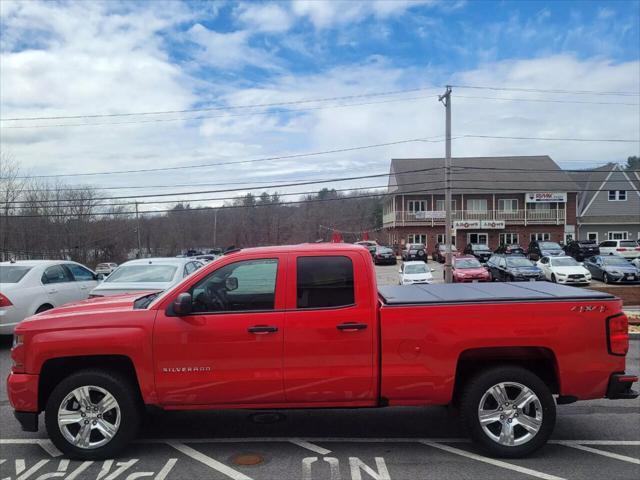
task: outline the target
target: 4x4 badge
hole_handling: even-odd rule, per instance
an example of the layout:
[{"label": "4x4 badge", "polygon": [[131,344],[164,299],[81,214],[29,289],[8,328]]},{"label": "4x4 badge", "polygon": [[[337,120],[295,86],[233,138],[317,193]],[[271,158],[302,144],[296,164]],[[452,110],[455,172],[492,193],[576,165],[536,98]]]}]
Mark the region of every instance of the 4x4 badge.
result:
[{"label": "4x4 badge", "polygon": [[607,307],[604,305],[576,305],[570,308],[571,311],[584,313],[585,312],[599,312],[601,313],[606,311]]}]

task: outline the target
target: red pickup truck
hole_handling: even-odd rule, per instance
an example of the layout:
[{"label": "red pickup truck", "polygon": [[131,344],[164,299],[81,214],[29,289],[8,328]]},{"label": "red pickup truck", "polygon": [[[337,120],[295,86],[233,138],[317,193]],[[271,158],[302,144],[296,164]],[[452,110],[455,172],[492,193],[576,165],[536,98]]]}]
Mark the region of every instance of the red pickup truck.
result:
[{"label": "red pickup truck", "polygon": [[43,312],[22,322],[16,329],[7,393],[23,430],[37,431],[39,412],[44,411],[49,438],[68,456],[85,459],[111,458],[135,436],[146,404],[166,409],[254,409],[457,405],[472,438],[495,456],[523,456],[542,446],[553,431],[557,404],[596,398],[635,398],[638,394],[630,388],[637,377],[625,374],[625,358],[628,348],[627,318],[621,311],[621,300],[607,294],[544,282],[397,286],[377,288],[374,267],[369,252],[361,246],[316,244],[249,249],[229,253],[186,278],[182,283],[165,292],[93,299]]}]

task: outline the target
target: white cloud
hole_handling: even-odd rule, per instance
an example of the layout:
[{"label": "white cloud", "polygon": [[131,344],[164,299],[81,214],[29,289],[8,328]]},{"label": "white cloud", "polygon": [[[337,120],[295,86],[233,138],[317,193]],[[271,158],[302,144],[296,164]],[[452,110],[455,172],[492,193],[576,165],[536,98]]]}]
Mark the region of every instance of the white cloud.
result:
[{"label": "white cloud", "polygon": [[293,24],[293,19],[290,13],[280,5],[272,3],[262,4],[249,3],[243,4],[237,9],[236,14],[239,20],[248,28],[252,30],[266,32],[283,32],[288,30]]}]

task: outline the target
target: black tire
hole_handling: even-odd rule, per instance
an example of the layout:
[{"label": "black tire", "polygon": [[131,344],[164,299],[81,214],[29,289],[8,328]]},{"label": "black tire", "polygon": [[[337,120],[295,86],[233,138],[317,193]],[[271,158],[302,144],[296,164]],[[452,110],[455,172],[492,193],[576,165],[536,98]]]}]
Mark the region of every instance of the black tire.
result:
[{"label": "black tire", "polygon": [[609,282],[609,278],[606,272],[604,273],[603,274],[603,282],[606,284],[610,283]]},{"label": "black tire", "polygon": [[35,314],[39,314],[40,313],[51,309],[54,308],[52,305],[48,304],[44,304],[39,307],[38,308],[35,313]]},{"label": "black tire", "polygon": [[[54,389],[48,399],[45,410],[45,423],[48,434],[51,440],[57,448],[70,458],[82,460],[97,460],[113,458],[129,444],[136,436],[142,418],[143,407],[138,390],[126,377],[111,371],[93,369],[80,371],[63,379]],[[111,394],[116,400],[120,409],[120,423],[116,433],[110,441],[104,445],[91,449],[78,447],[69,442],[62,433],[58,424],[57,413],[66,396],[75,389],[83,386],[94,386],[102,388]]]},{"label": "black tire", "polygon": [[[527,369],[516,366],[504,366],[489,369],[472,378],[464,387],[460,403],[462,419],[472,439],[479,444],[481,448],[493,456],[508,458],[517,458],[525,456],[542,447],[552,434],[555,425],[556,413],[556,405],[549,387],[536,375]],[[510,382],[523,385],[532,391],[537,397],[540,403],[540,409],[542,416],[541,424],[537,433],[524,443],[512,446],[502,445],[485,433],[478,417],[478,411],[482,399],[486,392],[494,386],[504,382]],[[518,427],[524,431],[522,425]],[[519,415],[525,415],[521,411]]]},{"label": "black tire", "polygon": [[554,273],[553,275],[552,273],[551,280],[553,283],[557,283],[557,279]]}]

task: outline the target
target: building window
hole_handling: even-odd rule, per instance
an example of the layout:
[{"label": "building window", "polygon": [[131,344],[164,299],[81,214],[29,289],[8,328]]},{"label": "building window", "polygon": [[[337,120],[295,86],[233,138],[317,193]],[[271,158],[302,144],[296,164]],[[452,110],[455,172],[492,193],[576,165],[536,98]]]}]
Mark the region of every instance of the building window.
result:
[{"label": "building window", "polygon": [[551,208],[551,203],[543,202],[539,202],[541,203],[534,203],[530,205],[532,205],[532,209],[537,210],[550,210]]},{"label": "building window", "polygon": [[587,235],[587,240],[592,240],[596,242],[598,242],[598,232],[588,232]]},{"label": "building window", "polygon": [[534,233],[530,234],[530,240],[533,241],[549,241],[551,236],[550,237],[550,233]]},{"label": "building window", "polygon": [[468,236],[468,243],[473,244],[477,244],[488,245],[488,234],[484,233],[469,233]]},{"label": "building window", "polygon": [[[436,211],[445,211],[445,200],[443,199],[438,199],[440,200],[436,200]],[[455,199],[452,199],[451,203],[452,205],[452,210],[457,210],[457,203]]]},{"label": "building window", "polygon": [[409,212],[416,212],[420,211],[421,212],[426,210],[426,202],[423,200],[409,200],[407,203],[407,207]]},{"label": "building window", "polygon": [[[445,243],[446,239],[445,238],[445,234],[437,234],[437,243]],[[452,235],[451,240],[452,245],[455,245],[456,241],[456,237]]]},{"label": "building window", "polygon": [[628,232],[624,231],[609,231],[611,232],[607,232],[607,236],[608,240],[628,240]]},{"label": "building window", "polygon": [[498,202],[498,209],[501,211],[514,211],[518,210],[518,200],[516,199],[499,199]]},{"label": "building window", "polygon": [[627,197],[626,196],[626,190],[609,190],[608,195],[608,200],[611,201],[626,201]]},{"label": "building window", "polygon": [[516,233],[500,233],[499,236],[499,243],[502,245],[507,245],[518,244],[518,234]]},{"label": "building window", "polygon": [[427,242],[427,235],[425,234],[408,234],[407,239],[407,243],[413,244],[414,243],[424,244],[426,248]]},{"label": "building window", "polygon": [[486,212],[487,210],[487,200],[485,199],[468,199],[467,202],[467,211],[482,212]]}]

